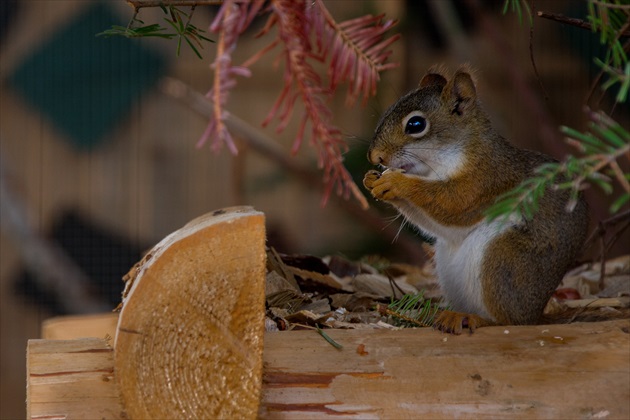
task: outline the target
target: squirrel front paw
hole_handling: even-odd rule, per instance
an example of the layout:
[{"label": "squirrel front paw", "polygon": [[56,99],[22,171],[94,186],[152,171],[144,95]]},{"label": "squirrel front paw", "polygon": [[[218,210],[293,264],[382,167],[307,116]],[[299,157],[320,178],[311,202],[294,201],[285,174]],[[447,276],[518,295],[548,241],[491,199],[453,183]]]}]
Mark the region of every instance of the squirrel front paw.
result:
[{"label": "squirrel front paw", "polygon": [[463,329],[468,329],[472,334],[476,328],[492,325],[491,322],[477,315],[444,310],[439,314],[433,324],[433,327],[441,331],[458,335],[462,333]]},{"label": "squirrel front paw", "polygon": [[363,182],[364,186],[368,189],[374,198],[378,200],[389,201],[401,198],[401,192],[400,187],[404,182],[404,171],[400,170],[393,170],[389,169],[381,173],[375,170],[368,171],[365,176]]},{"label": "squirrel front paw", "polygon": [[381,175],[381,173],[375,170],[369,170],[365,175],[363,180],[363,184],[366,189],[370,191],[371,191],[374,185],[375,181],[379,179]]}]

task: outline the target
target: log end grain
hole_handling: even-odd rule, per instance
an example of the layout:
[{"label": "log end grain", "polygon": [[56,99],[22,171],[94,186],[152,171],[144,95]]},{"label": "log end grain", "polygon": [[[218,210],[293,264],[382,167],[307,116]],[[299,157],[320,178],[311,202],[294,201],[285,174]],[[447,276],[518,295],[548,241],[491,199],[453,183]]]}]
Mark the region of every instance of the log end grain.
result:
[{"label": "log end grain", "polygon": [[265,234],[263,214],[248,207],[237,207],[212,212],[193,221],[167,237],[152,249],[142,262],[134,268],[120,314],[115,343],[115,369],[123,403],[129,418],[255,418],[260,400],[264,322]]}]

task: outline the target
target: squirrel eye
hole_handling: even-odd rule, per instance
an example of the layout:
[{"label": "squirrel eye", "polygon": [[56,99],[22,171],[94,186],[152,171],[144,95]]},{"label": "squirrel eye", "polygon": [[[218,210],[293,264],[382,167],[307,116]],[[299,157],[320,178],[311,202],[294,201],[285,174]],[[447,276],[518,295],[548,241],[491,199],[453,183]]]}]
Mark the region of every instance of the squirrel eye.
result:
[{"label": "squirrel eye", "polygon": [[403,127],[404,133],[416,138],[420,137],[428,131],[429,123],[422,113],[419,111],[414,111],[409,114],[403,119]]}]

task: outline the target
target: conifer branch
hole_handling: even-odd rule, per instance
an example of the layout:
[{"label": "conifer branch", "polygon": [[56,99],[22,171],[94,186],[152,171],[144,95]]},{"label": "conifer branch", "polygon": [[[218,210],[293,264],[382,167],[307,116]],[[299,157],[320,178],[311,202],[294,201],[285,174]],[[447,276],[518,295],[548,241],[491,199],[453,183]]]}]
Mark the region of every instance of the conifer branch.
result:
[{"label": "conifer branch", "polygon": [[[346,102],[352,105],[360,95],[364,103],[374,94],[381,72],[397,65],[387,62],[392,52],[387,49],[399,38],[398,34],[385,39],[385,35],[397,22],[383,19],[383,15],[369,15],[338,24],[320,0],[228,0],[220,1],[198,0],[126,0],[134,9],[134,23],[139,9],[147,7],[159,7],[176,15],[168,23],[177,30],[177,34],[165,34],[159,25],[136,28],[114,28],[103,35],[146,36],[174,37],[179,33],[179,44],[183,38],[199,56],[193,42],[198,45],[200,39],[206,40],[190,22],[184,24],[178,6],[194,6],[207,5],[221,5],[209,31],[218,35],[216,58],[210,66],[214,71],[212,87],[207,94],[213,105],[213,112],[206,129],[197,143],[199,148],[208,142],[214,151],[225,145],[235,155],[237,149],[225,122],[229,114],[226,109],[230,90],[236,86],[236,76],[251,77],[250,67],[271,50],[280,46],[284,60],[283,88],[262,124],[267,126],[273,119],[278,121],[277,130],[282,131],[290,122],[297,106],[302,107],[298,128],[291,152],[296,154],[307,136],[317,153],[318,165],[323,170],[325,186],[323,200],[324,205],[333,191],[346,198],[355,197],[364,209],[368,207],[367,201],[344,166],[343,155],[348,149],[340,131],[332,122],[332,113],[326,103],[341,84],[348,83]],[[258,36],[267,35],[273,27],[277,27],[276,38],[266,47],[239,66],[232,64],[232,54],[240,37],[258,14],[268,14],[267,23]],[[328,83],[314,70],[312,63],[328,63]]]},{"label": "conifer branch", "polygon": [[311,143],[318,151],[318,166],[323,169],[324,175],[325,190],[323,199],[325,203],[334,187],[338,194],[348,197],[353,194],[364,207],[368,207],[366,199],[356,186],[343,164],[342,154],[347,151],[347,146],[341,137],[341,131],[331,123],[332,114],[321,98],[329,93],[322,85],[321,79],[307,60],[313,57],[308,33],[304,31],[304,22],[306,18],[306,4],[287,0],[277,0],[271,3],[277,17],[278,36],[283,46],[285,59],[284,88],[263,124],[267,124],[277,115],[280,120],[279,131],[285,127],[295,106],[296,99],[301,99],[304,110],[291,153],[297,153],[306,134],[306,128],[310,125],[311,132],[310,137]]},{"label": "conifer branch", "polygon": [[626,191],[613,204],[610,209],[613,214],[630,201],[630,191],[629,174],[623,172],[617,162],[621,159],[630,159],[630,132],[602,112],[594,112],[587,109],[586,113],[591,121],[589,132],[583,133],[568,127],[561,127],[562,132],[568,136],[567,142],[583,153],[583,157],[568,156],[563,162],[545,164],[536,169],[534,176],[523,181],[520,185],[497,199],[497,202],[485,212],[489,219],[508,220],[512,215],[518,218],[532,219],[547,188],[570,190],[570,199],[566,207],[571,212],[577,203],[579,193],[590,183],[595,184],[608,194],[613,193],[613,179]]},{"label": "conifer branch", "polygon": [[376,308],[381,314],[391,316],[394,320],[394,325],[405,327],[429,327],[433,326],[436,316],[440,310],[440,304],[432,301],[424,297],[424,290],[414,294],[405,294],[399,300],[392,299],[391,303],[387,306],[380,304]]},{"label": "conifer branch", "polygon": [[232,65],[232,53],[236,47],[239,36],[245,31],[264,3],[264,0],[256,0],[250,3],[246,3],[235,0],[226,0],[210,27],[210,31],[219,34],[216,57],[210,67],[214,70],[213,87],[206,95],[213,102],[213,114],[205,131],[196,145],[201,148],[211,137],[212,141],[211,148],[218,151],[224,143],[235,156],[238,152],[231,135],[225,124],[225,120],[229,115],[225,107],[228,101],[229,92],[236,84],[235,76],[251,77],[251,71],[246,67]]},{"label": "conifer branch", "polygon": [[[293,154],[298,152],[306,137],[310,137],[310,144],[317,150],[318,166],[323,169],[325,188],[323,199],[324,205],[333,190],[347,198],[354,196],[365,209],[369,205],[343,164],[343,154],[348,150],[340,130],[332,124],[332,113],[324,102],[344,81],[349,83],[347,103],[352,104],[361,93],[365,101],[369,96],[374,94],[379,72],[394,66],[386,62],[391,53],[385,49],[397,40],[398,35],[382,41],[383,34],[394,25],[394,21],[382,22],[382,16],[368,16],[337,24],[320,0],[310,4],[304,1],[272,0],[270,4],[270,16],[259,36],[265,35],[275,26],[278,30],[276,40],[244,63],[242,67],[249,67],[277,45],[281,46],[285,65],[283,77],[284,87],[263,122],[264,127],[274,119],[278,120],[277,131],[282,131],[289,124],[298,101],[303,107],[297,133],[291,150]],[[322,79],[313,68],[311,62],[325,62],[330,58],[329,74],[330,83],[326,88]],[[316,53],[310,38],[313,31],[318,45]]]},{"label": "conifer branch", "polygon": [[[570,155],[559,163],[548,163],[537,168],[533,176],[502,196],[485,213],[489,220],[531,219],[538,208],[539,202],[547,188],[570,190],[570,199],[566,206],[569,211],[577,204],[579,192],[592,184],[601,188],[606,193],[611,195],[614,191],[613,183],[621,187],[622,191],[614,200],[610,208],[611,213],[617,213],[630,202],[630,173],[624,172],[630,158],[630,132],[602,111],[594,112],[587,108],[586,113],[589,120],[589,132],[580,132],[568,127],[559,128],[567,137],[567,143],[575,147],[583,155],[579,157]],[[621,42],[621,38],[627,38],[630,34],[630,8],[614,0],[589,0],[587,6],[589,11],[586,20],[567,18],[563,16],[545,12],[537,12],[538,16],[587,29],[599,34],[600,43],[606,46],[606,53],[603,59],[595,57],[594,62],[603,69],[591,87],[590,97],[595,86],[600,83],[602,74],[608,74],[608,80],[601,85],[604,92],[619,83],[619,90],[615,98],[616,103],[626,103],[630,89],[630,63],[628,59],[629,41]],[[520,0],[511,0],[512,5]]]},{"label": "conifer branch", "polygon": [[327,39],[319,44],[321,53],[324,60],[330,55],[330,64],[328,70],[330,81],[330,89],[335,90],[340,83],[348,82],[347,104],[352,105],[362,93],[364,103],[371,96],[376,95],[376,85],[379,80],[379,72],[395,67],[398,63],[386,63],[392,51],[386,49],[400,38],[399,34],[383,40],[383,34],[398,23],[393,20],[383,21],[384,15],[373,16],[369,15],[339,23],[336,22],[321,0],[317,0],[315,4],[319,11],[314,18],[315,25],[323,27],[314,29],[321,33],[326,33]]}]

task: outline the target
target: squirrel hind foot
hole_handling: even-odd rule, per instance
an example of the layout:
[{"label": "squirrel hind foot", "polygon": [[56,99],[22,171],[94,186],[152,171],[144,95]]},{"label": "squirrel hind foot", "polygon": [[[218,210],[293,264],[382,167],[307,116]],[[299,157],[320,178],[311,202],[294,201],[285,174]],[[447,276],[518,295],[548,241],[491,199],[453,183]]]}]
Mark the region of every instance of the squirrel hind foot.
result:
[{"label": "squirrel hind foot", "polygon": [[450,334],[460,335],[464,329],[468,329],[471,334],[478,328],[493,325],[493,323],[477,315],[445,310],[440,313],[435,320],[433,326],[434,328],[446,333],[452,333]]}]

